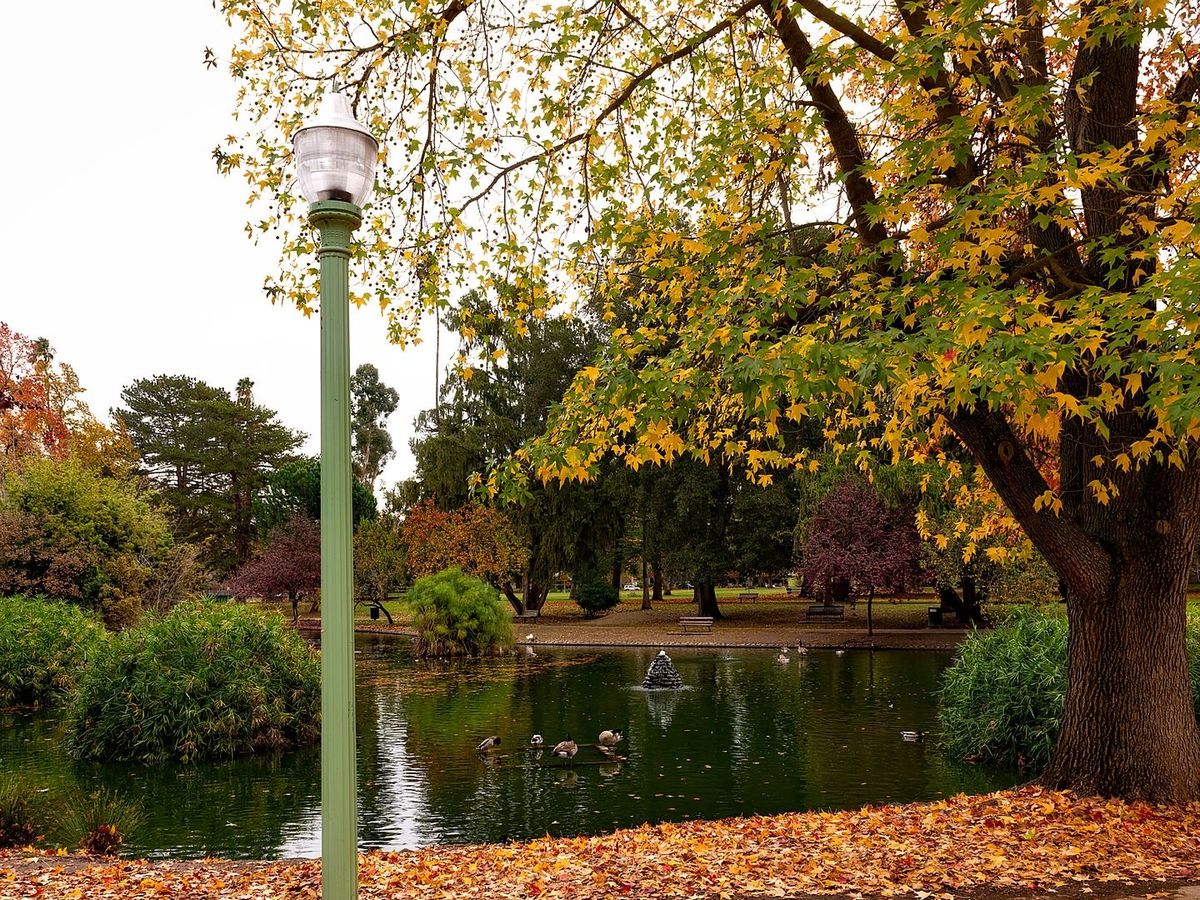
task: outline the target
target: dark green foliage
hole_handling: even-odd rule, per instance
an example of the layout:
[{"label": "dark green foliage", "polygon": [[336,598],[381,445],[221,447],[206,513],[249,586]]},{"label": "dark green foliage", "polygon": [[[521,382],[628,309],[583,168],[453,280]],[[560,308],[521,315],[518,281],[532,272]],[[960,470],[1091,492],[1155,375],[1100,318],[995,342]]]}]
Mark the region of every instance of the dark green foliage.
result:
[{"label": "dark green foliage", "polygon": [[176,534],[205,546],[206,563],[223,572],[248,559],[255,532],[253,503],[269,472],[299,445],[302,436],[281,425],[274,411],[254,403],[250,380],[239,381],[236,397],[228,391],[187,376],[159,376],[137,380],[122,391],[123,408],[113,411],[141,455],[146,473],[169,505]]},{"label": "dark green foliage", "polygon": [[[1033,608],[1018,610],[997,628],[973,633],[960,647],[956,661],[945,675],[941,714],[943,747],[950,756],[1039,771],[1047,764],[1058,736],[1066,685],[1067,657],[1067,623],[1065,617]],[[1187,626],[1193,693],[1200,718],[1200,617],[1192,616]]]},{"label": "dark green foliage", "polygon": [[619,591],[609,580],[599,573],[591,572],[580,578],[574,586],[572,594],[574,600],[586,614],[590,618],[615,606],[619,601]]},{"label": "dark green foliage", "polygon": [[[304,457],[291,460],[283,464],[270,474],[260,495],[255,501],[255,518],[261,535],[266,536],[272,529],[285,525],[296,515],[302,515],[314,521],[320,521],[320,460],[316,457]],[[355,527],[376,517],[376,499],[369,488],[356,480],[352,486],[352,514]]]},{"label": "dark green foliage", "polygon": [[413,623],[418,632],[417,653],[423,657],[477,656],[501,652],[513,644],[512,620],[496,589],[479,579],[464,575],[458,568],[450,568],[438,573],[418,579],[406,595],[406,603],[413,613]]},{"label": "dark green foliage", "polygon": [[39,830],[34,821],[32,806],[32,794],[27,784],[15,775],[0,776],[0,848],[27,846],[35,842],[39,835]]},{"label": "dark green foliage", "polygon": [[73,691],[84,663],[101,649],[109,637],[94,615],[66,603],[43,598],[0,597],[0,708],[19,706],[43,706],[59,701]]},{"label": "dark green foliage", "polygon": [[143,813],[136,801],[119,793],[103,789],[89,793],[76,789],[65,797],[57,798],[53,822],[58,840],[65,846],[73,843],[87,853],[104,856],[117,856],[128,835],[142,822]]},{"label": "dark green foliage", "polygon": [[317,653],[278,616],[261,613],[243,605],[188,602],[134,631],[121,634],[86,669],[68,719],[67,750],[76,759],[160,761],[173,758],[185,762],[211,757],[222,758],[258,751],[283,750],[313,742],[319,734],[319,661]]}]

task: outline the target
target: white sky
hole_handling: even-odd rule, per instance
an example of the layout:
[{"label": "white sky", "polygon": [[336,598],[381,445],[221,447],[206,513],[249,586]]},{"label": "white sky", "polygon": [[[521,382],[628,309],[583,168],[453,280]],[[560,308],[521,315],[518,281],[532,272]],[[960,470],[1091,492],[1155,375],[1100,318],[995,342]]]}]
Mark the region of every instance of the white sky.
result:
[{"label": "white sky", "polygon": [[[257,401],[278,411],[284,424],[309,434],[306,452],[316,453],[319,424],[318,322],[291,309],[270,305],[260,287],[276,261],[273,239],[255,247],[243,232],[246,210],[241,182],[218,176],[209,153],[231,128],[233,85],[223,68],[234,36],[207,0],[130,0],[116,5],[79,0],[54,7],[55,24],[49,28],[49,8],[41,4],[6,4],[5,28],[13,36],[0,59],[5,125],[0,131],[0,170],[8,177],[6,215],[0,215],[0,250],[5,276],[0,285],[0,319],[27,336],[49,338],[60,360],[76,368],[93,411],[102,416],[119,404],[120,389],[138,377],[183,373],[232,390],[242,375],[254,380]],[[380,482],[388,485],[412,472],[408,443],[414,415],[434,402],[433,338],[403,352],[386,342],[384,319],[374,310],[353,310],[351,318],[351,366],[370,361],[400,394],[400,407],[388,423],[398,452]],[[211,46],[221,61],[216,70],[202,67],[204,47]],[[443,338],[442,363],[452,356],[452,346]]]}]

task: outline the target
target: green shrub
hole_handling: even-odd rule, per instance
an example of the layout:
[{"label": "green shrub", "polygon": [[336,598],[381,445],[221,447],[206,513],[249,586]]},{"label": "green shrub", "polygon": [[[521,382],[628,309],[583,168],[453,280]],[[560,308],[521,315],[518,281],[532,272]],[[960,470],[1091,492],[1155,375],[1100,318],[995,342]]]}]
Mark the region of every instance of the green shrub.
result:
[{"label": "green shrub", "polygon": [[617,605],[619,601],[619,592],[608,579],[597,573],[590,573],[581,577],[575,584],[572,591],[573,599],[586,614],[590,618]]},{"label": "green shrub", "polygon": [[143,627],[116,636],[104,652],[97,654],[80,679],[78,695],[69,712],[67,750],[76,759],[143,760],[226,758],[255,751],[287,749],[314,741],[319,733],[319,659],[317,653],[277,615],[262,613],[244,605],[185,602],[161,617],[148,619]]},{"label": "green shrub", "polygon": [[14,775],[0,777],[0,848],[27,846],[35,842],[39,835],[38,829],[34,823],[31,811],[31,793],[27,785]]},{"label": "green shrub", "polygon": [[1048,761],[1058,735],[1066,686],[1067,626],[1065,618],[1051,616],[1033,609],[1021,609],[1010,616],[1003,624],[991,630],[972,633],[960,647],[955,661],[945,674],[940,716],[944,749],[954,758],[973,759],[996,764],[1041,769]]},{"label": "green shrub", "polygon": [[[951,757],[1040,770],[1049,762],[1059,731],[1067,682],[1067,619],[1031,607],[1016,610],[1002,625],[990,631],[973,633],[960,647],[955,662],[945,674],[940,715],[943,747]],[[1200,616],[1193,615],[1188,620],[1187,638],[1194,703],[1200,719]]]},{"label": "green shrub", "polygon": [[79,673],[85,661],[105,643],[108,635],[96,617],[75,606],[39,597],[0,597],[0,707],[48,705],[62,699],[74,690]]},{"label": "green shrub", "polygon": [[137,802],[118,793],[103,789],[89,793],[77,789],[59,800],[54,822],[58,840],[64,845],[74,842],[81,850],[95,855],[117,856],[128,835],[142,822],[143,814]]},{"label": "green shrub", "polygon": [[438,573],[418,579],[405,597],[418,633],[417,654],[424,657],[472,656],[500,652],[513,644],[512,621],[496,590],[482,580],[465,575],[458,568],[449,568]]}]

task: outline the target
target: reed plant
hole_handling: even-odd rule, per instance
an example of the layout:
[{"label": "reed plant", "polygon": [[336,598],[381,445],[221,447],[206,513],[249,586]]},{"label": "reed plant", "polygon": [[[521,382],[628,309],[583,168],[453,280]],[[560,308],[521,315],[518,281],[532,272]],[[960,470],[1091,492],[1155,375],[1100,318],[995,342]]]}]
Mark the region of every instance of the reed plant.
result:
[{"label": "reed plant", "polygon": [[67,751],[76,759],[160,762],[171,759],[186,762],[207,758],[227,758],[259,751],[280,751],[314,742],[319,735],[320,669],[318,654],[279,616],[239,604],[188,601],[161,616],[148,618],[140,628],[117,635],[85,670],[68,716]]}]

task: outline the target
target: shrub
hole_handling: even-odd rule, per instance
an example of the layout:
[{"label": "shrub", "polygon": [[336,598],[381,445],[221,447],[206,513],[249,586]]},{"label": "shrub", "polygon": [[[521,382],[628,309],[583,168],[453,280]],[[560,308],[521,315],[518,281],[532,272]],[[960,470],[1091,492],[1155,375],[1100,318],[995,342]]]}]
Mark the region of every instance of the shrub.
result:
[{"label": "shrub", "polygon": [[598,613],[613,608],[619,601],[619,591],[613,586],[609,580],[596,573],[590,573],[581,577],[575,585],[572,592],[573,598],[579,607],[584,610],[588,618],[592,618]]},{"label": "shrub", "polygon": [[1048,761],[1058,735],[1066,686],[1067,620],[1032,609],[1021,609],[993,630],[973,633],[960,647],[955,662],[945,674],[940,716],[944,749],[953,757],[1006,765],[1041,769]]},{"label": "shrub", "polygon": [[0,777],[0,848],[28,846],[38,839],[39,834],[31,814],[31,794],[27,786],[14,775]]},{"label": "shrub", "polygon": [[76,759],[188,761],[212,757],[226,758],[255,751],[287,749],[314,741],[319,733],[319,663],[317,653],[277,615],[263,613],[243,605],[186,602],[161,617],[149,619],[143,627],[117,636],[85,669],[68,719],[67,750]]},{"label": "shrub", "polygon": [[[1047,764],[1058,736],[1067,681],[1067,619],[1036,608],[1017,609],[1002,625],[990,631],[973,633],[960,647],[955,661],[944,677],[941,717],[943,747],[952,757],[1039,770]],[[1187,636],[1194,701],[1200,719],[1200,616],[1189,618]]]},{"label": "shrub", "polygon": [[44,598],[0,597],[0,707],[47,705],[58,701],[74,690],[79,673],[84,663],[107,640],[107,635],[97,618],[77,607]]},{"label": "shrub", "polygon": [[418,633],[417,654],[424,657],[475,656],[502,651],[513,644],[512,621],[495,588],[478,579],[465,575],[458,568],[449,568],[438,573],[418,579],[405,597]]},{"label": "shrub", "polygon": [[125,625],[137,617],[141,595],[156,563],[173,544],[165,519],[140,496],[134,484],[103,477],[71,459],[29,461],[21,472],[8,478],[0,498],[0,592],[45,595],[68,600],[101,612],[109,625]]},{"label": "shrub", "polygon": [[76,791],[60,800],[54,823],[59,836],[64,843],[76,841],[78,847],[88,853],[105,856],[116,856],[128,836],[142,821],[142,811],[135,801],[106,789],[88,793]]}]

